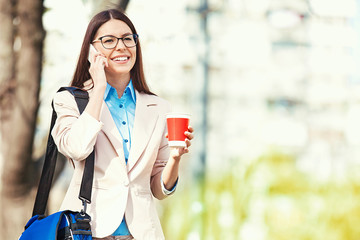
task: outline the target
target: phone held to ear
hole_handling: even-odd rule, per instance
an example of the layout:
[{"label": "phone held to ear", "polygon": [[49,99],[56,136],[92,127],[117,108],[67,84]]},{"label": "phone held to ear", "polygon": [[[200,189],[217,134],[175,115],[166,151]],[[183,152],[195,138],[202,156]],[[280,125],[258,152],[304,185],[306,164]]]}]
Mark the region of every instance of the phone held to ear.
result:
[{"label": "phone held to ear", "polygon": [[91,59],[90,61],[91,57],[93,57],[97,52],[97,51],[93,45],[91,43],[89,49],[88,61],[91,63]]}]

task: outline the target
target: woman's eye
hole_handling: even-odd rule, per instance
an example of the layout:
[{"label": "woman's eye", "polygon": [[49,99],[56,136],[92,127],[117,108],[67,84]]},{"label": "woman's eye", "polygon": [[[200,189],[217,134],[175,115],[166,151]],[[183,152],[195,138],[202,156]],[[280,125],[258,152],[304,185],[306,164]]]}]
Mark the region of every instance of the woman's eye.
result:
[{"label": "woman's eye", "polygon": [[104,41],[103,39],[104,43],[111,43],[115,41],[112,39],[104,39]]}]

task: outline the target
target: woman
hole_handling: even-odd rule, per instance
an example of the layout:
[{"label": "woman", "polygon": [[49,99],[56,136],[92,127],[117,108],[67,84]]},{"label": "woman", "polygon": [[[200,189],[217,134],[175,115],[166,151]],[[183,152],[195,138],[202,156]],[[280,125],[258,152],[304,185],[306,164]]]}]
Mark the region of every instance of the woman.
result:
[{"label": "woman", "polygon": [[[59,151],[69,158],[73,160],[75,168],[71,182],[60,209],[67,209],[77,211],[82,208],[78,196],[85,160],[95,147],[95,167],[92,197],[92,201],[87,211],[92,218],[92,231],[94,239],[165,239],[155,207],[154,198],[162,199],[174,192],[177,183],[179,164],[182,155],[189,152],[190,141],[193,137],[191,126],[186,133],[186,148],[169,148],[167,139],[165,114],[170,110],[168,103],[155,95],[149,90],[144,77],[140,44],[137,33],[132,23],[127,16],[117,10],[112,9],[97,13],[90,22],[85,35],[80,55],[71,85],[87,90],[89,94],[89,102],[81,116],[73,96],[66,91],[57,93],[54,98],[54,107],[58,117],[52,133],[54,139]],[[96,52],[88,54],[90,44],[95,48]]]}]

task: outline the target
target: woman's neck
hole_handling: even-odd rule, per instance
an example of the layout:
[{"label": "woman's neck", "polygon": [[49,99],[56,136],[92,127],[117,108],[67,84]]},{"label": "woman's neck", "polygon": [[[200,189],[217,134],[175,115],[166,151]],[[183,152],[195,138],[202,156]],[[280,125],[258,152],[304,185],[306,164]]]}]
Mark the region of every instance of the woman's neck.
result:
[{"label": "woman's neck", "polygon": [[125,74],[127,75],[118,75],[113,77],[111,76],[107,76],[107,81],[110,85],[116,89],[119,98],[120,98],[125,90],[130,81],[130,74]]}]

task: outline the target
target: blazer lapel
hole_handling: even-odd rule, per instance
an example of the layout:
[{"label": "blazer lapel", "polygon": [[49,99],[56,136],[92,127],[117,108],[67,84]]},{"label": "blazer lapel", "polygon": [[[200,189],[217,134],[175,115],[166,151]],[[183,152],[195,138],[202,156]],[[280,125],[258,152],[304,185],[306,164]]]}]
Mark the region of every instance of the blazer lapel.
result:
[{"label": "blazer lapel", "polygon": [[104,124],[102,129],[103,131],[109,139],[119,157],[122,159],[121,164],[124,168],[124,170],[126,170],[126,166],[124,156],[123,146],[122,142],[122,138],[118,130],[110,112],[105,102],[103,101],[100,119]]},{"label": "blazer lapel", "polygon": [[151,136],[154,129],[159,116],[158,115],[158,111],[156,111],[157,105],[148,94],[142,94],[135,90],[136,94],[136,103],[135,118],[131,141],[132,142],[131,147],[128,163],[128,171],[130,172],[137,162],[145,149]]}]

